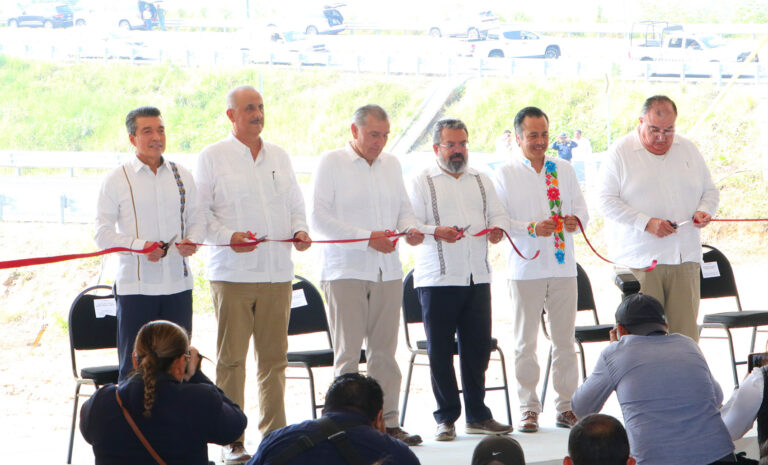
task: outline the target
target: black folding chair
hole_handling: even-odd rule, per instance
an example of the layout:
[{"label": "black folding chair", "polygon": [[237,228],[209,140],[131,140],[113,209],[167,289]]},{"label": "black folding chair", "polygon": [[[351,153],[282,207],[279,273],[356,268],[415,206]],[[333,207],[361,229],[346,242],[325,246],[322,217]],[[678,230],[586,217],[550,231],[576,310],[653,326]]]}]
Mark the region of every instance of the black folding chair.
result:
[{"label": "black folding chair", "polygon": [[[94,366],[83,368],[78,372],[77,363],[77,352],[86,350],[107,349],[116,349],[117,337],[117,320],[115,316],[109,315],[98,317],[95,312],[93,301],[103,299],[114,299],[111,286],[97,285],[83,290],[74,300],[70,309],[68,318],[70,349],[73,374],[76,382],[73,413],[67,459],[67,464],[71,463],[78,407],[79,397],[90,397],[90,394],[86,395],[80,393],[81,386],[85,384],[93,385],[96,390],[104,384],[117,383],[119,371],[119,365]],[[91,293],[100,290],[110,291],[108,295],[96,295]]]},{"label": "black folding chair", "polygon": [[[423,319],[421,307],[417,294],[414,288],[413,269],[406,275],[403,285],[403,296],[402,305],[403,325],[407,347],[411,354],[408,369],[404,396],[399,425],[403,426],[409,397],[412,374],[414,365],[429,367],[429,363],[420,363],[415,361],[417,355],[428,356],[427,347],[427,340],[418,340],[412,345],[408,324],[423,324]],[[502,371],[503,385],[499,386],[486,386],[485,391],[504,390],[507,409],[508,424],[512,424],[509,394],[505,360],[503,352],[499,346],[496,338],[491,338],[491,351],[498,352],[499,358],[490,360],[500,362]],[[454,355],[458,355],[458,343],[455,344]]]},{"label": "black folding chair", "polygon": [[703,263],[716,263],[719,275],[705,278],[702,272],[700,283],[701,299],[706,299],[730,297],[735,298],[737,312],[728,312],[712,313],[704,315],[700,330],[712,328],[724,329],[727,337],[717,336],[700,336],[701,338],[724,339],[728,340],[735,389],[739,387],[737,365],[747,365],[747,360],[737,361],[735,356],[731,329],[752,327],[752,333],[749,353],[754,352],[755,341],[758,327],[768,325],[768,311],[744,311],[742,308],[731,264],[724,254],[713,246],[703,245],[704,250]]},{"label": "black folding chair", "polygon": [[[287,379],[305,379],[309,382],[312,418],[317,419],[317,409],[322,409],[325,405],[316,403],[316,397],[314,379],[312,368],[327,367],[334,367],[334,353],[324,304],[321,294],[313,284],[301,276],[296,276],[296,280],[292,286],[294,291],[301,290],[304,294],[307,304],[291,308],[288,332],[289,336],[326,332],[328,345],[324,348],[314,350],[292,351],[287,352],[288,367],[306,369],[307,376],[286,376]],[[361,349],[360,363],[366,363],[365,351]]]},{"label": "black folding chair", "polygon": [[[610,330],[615,326],[611,324],[600,324],[597,312],[590,280],[584,269],[577,262],[577,286],[578,290],[577,307],[577,312],[582,311],[591,312],[594,321],[594,325],[575,327],[575,341],[578,347],[578,351],[580,359],[582,380],[587,379],[583,343],[606,342],[610,341]],[[541,403],[544,404],[547,390],[552,361],[552,346],[550,342],[550,349],[545,372],[541,396]],[[542,312],[541,319],[541,323],[542,329],[546,338],[551,340],[547,327],[544,312]]]}]

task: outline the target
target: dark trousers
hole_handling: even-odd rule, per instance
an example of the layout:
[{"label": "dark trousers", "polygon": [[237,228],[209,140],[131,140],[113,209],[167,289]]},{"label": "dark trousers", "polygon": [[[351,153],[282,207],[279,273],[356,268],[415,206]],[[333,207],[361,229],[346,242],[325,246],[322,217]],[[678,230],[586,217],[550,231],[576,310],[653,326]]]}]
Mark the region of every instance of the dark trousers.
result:
[{"label": "dark trousers", "polygon": [[479,422],[492,418],[491,410],[484,404],[485,390],[485,374],[490,359],[491,339],[491,301],[490,284],[471,284],[467,286],[441,286],[417,288],[427,337],[427,347],[430,364],[432,386],[438,409],[433,414],[438,423],[451,423],[456,421],[461,413],[461,405],[453,361],[458,346],[465,411],[467,422]]},{"label": "dark trousers", "polygon": [[118,328],[117,344],[119,361],[119,381],[124,380],[133,369],[132,354],[137,333],[144,324],[156,320],[166,320],[176,323],[185,328],[190,335],[192,331],[192,290],[169,295],[116,295],[116,312]]}]

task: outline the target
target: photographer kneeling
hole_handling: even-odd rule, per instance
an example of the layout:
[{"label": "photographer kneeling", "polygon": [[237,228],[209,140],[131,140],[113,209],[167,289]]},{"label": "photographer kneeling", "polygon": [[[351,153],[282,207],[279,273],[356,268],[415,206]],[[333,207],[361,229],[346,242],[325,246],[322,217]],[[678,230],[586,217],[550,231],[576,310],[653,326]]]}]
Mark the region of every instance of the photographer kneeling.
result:
[{"label": "photographer kneeling", "polygon": [[186,331],[175,323],[159,320],[148,323],[141,328],[136,338],[133,357],[135,371],[121,385],[108,385],[101,388],[82,406],[80,428],[85,440],[93,446],[96,464],[208,464],[207,443],[229,444],[241,435],[247,424],[247,418],[238,406],[226,397],[200,370],[200,357],[198,351],[190,346]]}]

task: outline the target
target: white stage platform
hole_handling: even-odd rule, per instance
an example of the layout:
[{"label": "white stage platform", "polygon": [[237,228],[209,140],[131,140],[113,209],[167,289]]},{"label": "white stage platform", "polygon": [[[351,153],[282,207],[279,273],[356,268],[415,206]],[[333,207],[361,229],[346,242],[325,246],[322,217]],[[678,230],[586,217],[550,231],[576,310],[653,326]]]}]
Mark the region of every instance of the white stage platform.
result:
[{"label": "white stage platform", "polygon": [[[567,453],[567,445],[569,430],[551,427],[544,427],[537,433],[512,433],[512,437],[520,443],[524,451],[527,465],[561,465]],[[420,446],[412,448],[422,465],[469,465],[475,445],[481,440],[482,436],[474,435],[458,434],[456,440],[451,442],[437,442],[431,439],[427,440]],[[748,457],[759,459],[759,454],[755,430],[751,431],[742,439],[735,441],[736,451],[746,451]]]}]

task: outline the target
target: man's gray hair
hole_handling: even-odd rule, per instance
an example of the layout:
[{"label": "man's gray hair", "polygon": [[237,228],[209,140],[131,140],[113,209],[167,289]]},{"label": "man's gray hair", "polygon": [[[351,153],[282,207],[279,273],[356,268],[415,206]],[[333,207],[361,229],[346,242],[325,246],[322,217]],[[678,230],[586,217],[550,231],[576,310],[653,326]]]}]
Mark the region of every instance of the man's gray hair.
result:
[{"label": "man's gray hair", "polygon": [[352,123],[359,128],[365,126],[366,120],[369,115],[374,117],[380,121],[388,121],[388,116],[385,110],[381,106],[374,104],[368,104],[357,109],[353,115]]},{"label": "man's gray hair", "polygon": [[161,113],[159,109],[155,107],[151,106],[143,106],[130,111],[127,115],[125,122],[128,133],[135,136],[137,130],[136,119],[139,117],[160,117]]},{"label": "man's gray hair", "polygon": [[468,130],[465,124],[461,120],[454,118],[445,118],[440,120],[433,126],[432,135],[434,145],[439,145],[442,141],[441,133],[443,129],[462,129],[468,137]]},{"label": "man's gray hair", "polygon": [[249,90],[257,92],[253,86],[247,85],[243,85],[234,88],[227,93],[226,99],[227,109],[235,109],[237,104],[235,96],[237,93],[243,90]]},{"label": "man's gray hair", "polygon": [[664,95],[654,95],[654,96],[647,98],[642,107],[640,116],[646,116],[651,110],[654,105],[658,103],[667,103],[671,105],[675,115],[677,116],[677,109],[674,101],[670,98]]}]

